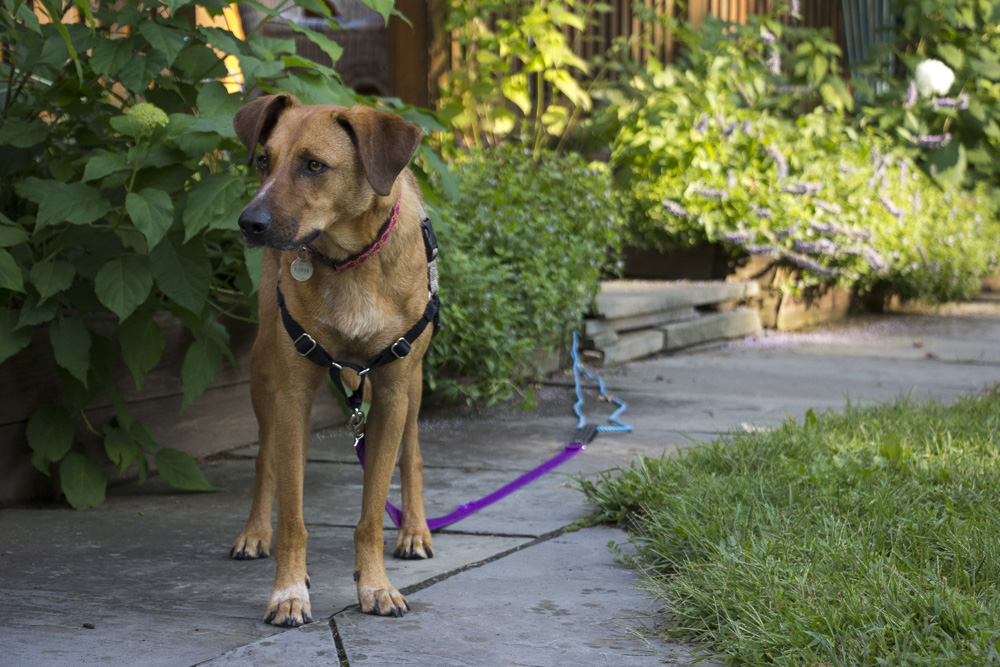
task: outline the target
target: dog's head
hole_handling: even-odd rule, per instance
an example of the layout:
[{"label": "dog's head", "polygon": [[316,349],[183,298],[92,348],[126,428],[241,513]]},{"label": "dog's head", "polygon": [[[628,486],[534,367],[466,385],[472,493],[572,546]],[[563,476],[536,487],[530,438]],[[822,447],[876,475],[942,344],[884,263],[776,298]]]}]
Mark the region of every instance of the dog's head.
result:
[{"label": "dog's head", "polygon": [[262,186],[241,214],[239,224],[247,245],[289,250],[311,242],[327,230],[357,218],[372,207],[377,196],[389,196],[396,179],[419,145],[423,133],[417,126],[390,112],[361,105],[348,108],[329,105],[304,106],[293,96],[283,93],[258,99],[243,106],[234,117],[234,127],[237,135],[250,152],[250,163],[256,165]]}]

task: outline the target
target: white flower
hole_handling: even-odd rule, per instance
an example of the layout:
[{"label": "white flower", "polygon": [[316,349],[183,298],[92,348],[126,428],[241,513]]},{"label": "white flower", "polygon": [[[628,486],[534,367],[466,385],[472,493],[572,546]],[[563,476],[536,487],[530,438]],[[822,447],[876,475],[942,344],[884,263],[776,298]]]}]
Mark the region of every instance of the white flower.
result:
[{"label": "white flower", "polygon": [[920,94],[925,97],[929,97],[934,94],[941,95],[947,94],[955,79],[954,72],[940,60],[930,59],[922,62],[917,66],[915,73],[915,81]]}]

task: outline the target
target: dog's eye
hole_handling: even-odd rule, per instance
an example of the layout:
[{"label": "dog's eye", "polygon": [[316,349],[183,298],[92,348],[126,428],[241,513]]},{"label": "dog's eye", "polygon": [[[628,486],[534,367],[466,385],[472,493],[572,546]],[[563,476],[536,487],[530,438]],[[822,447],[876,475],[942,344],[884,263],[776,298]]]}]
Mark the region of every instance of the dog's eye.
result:
[{"label": "dog's eye", "polygon": [[307,168],[310,172],[317,173],[323,171],[327,166],[317,160],[309,160],[307,164]]},{"label": "dog's eye", "polygon": [[260,171],[266,171],[268,167],[268,159],[266,155],[259,155],[257,158],[257,166]]}]

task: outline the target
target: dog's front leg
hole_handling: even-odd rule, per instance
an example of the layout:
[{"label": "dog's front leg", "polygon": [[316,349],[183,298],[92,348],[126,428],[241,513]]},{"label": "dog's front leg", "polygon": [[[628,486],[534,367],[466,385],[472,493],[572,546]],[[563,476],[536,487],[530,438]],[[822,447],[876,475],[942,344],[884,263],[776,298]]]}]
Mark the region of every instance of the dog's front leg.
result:
[{"label": "dog's front leg", "polygon": [[390,584],[385,570],[383,556],[384,543],[383,528],[383,514],[407,411],[408,393],[404,378],[373,378],[372,403],[365,438],[365,461],[361,517],[354,534],[356,556],[354,574],[362,612],[378,615],[402,616],[409,608],[405,598]]},{"label": "dog's front leg", "polygon": [[300,359],[282,368],[287,380],[280,383],[280,390],[273,395],[273,442],[269,448],[277,485],[278,509],[278,522],[275,542],[276,576],[265,620],[273,625],[294,627],[312,621],[308,589],[309,583],[306,566],[307,533],[303,518],[303,483],[310,428],[310,412],[317,385],[322,375],[322,369]]},{"label": "dog's front leg", "polygon": [[424,559],[433,557],[432,537],[427,524],[423,494],[423,464],[418,437],[418,414],[420,409],[422,394],[422,362],[417,360],[416,367],[409,380],[409,395],[405,425],[402,442],[402,453],[399,461],[402,497],[402,518],[399,528],[394,557],[406,559]]}]

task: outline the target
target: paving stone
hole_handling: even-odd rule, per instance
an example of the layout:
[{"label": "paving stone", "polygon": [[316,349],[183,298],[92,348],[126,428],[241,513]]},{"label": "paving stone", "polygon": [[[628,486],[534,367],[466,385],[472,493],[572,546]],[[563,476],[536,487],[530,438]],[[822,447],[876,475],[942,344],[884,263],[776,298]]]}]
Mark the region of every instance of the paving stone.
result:
[{"label": "paving stone", "polygon": [[743,337],[760,332],[762,328],[760,317],[756,309],[742,308],[725,312],[704,314],[693,320],[667,325],[660,328],[664,335],[664,351],[673,351],[712,341]]},{"label": "paving stone", "polygon": [[658,330],[643,330],[620,335],[616,344],[603,348],[598,348],[604,355],[604,364],[617,363],[642,358],[663,350],[663,332]]},{"label": "paving stone", "polygon": [[584,336],[596,340],[596,336],[609,332],[620,332],[653,327],[672,322],[678,322],[696,318],[698,313],[693,306],[688,305],[654,313],[614,319],[588,318],[584,320]]},{"label": "paving stone", "polygon": [[595,312],[608,320],[672,310],[679,308],[717,303],[730,300],[755,296],[760,290],[756,282],[684,282],[662,281],[610,281],[602,283],[601,291],[595,298]]}]

